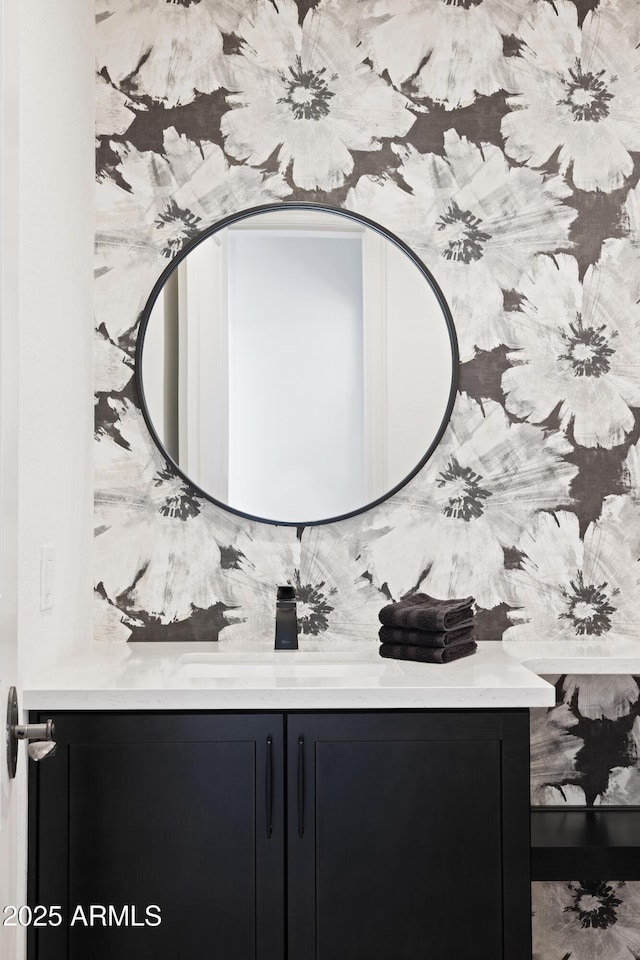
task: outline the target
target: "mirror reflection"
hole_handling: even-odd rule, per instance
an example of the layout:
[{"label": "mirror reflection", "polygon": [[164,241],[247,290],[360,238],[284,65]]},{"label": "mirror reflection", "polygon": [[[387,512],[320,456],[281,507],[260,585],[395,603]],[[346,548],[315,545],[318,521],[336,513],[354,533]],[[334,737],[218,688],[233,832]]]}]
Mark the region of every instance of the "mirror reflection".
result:
[{"label": "mirror reflection", "polygon": [[145,414],[162,447],[184,475],[220,504],[247,515],[275,522],[301,524],[328,521],[357,511],[388,494],[418,468],[439,435],[448,416],[454,381],[455,347],[449,318],[428,277],[406,252],[383,233],[354,217],[308,207],[289,209],[283,206],[240,218],[195,244],[166,279],[143,323],[138,359]]}]

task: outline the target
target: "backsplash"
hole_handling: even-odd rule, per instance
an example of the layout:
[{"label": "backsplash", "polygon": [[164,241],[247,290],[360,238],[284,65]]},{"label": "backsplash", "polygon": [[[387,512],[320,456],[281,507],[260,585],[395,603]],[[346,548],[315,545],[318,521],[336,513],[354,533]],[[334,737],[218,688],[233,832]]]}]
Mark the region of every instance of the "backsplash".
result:
[{"label": "backsplash", "polygon": [[[101,639],[180,640],[271,636],[276,582],[291,578],[297,584],[302,635],[330,640],[376,637],[379,606],[418,588],[442,597],[475,595],[480,639],[635,638],[640,612],[640,303],[640,5],[631,0],[322,0],[97,0],[96,489],[96,636]],[[379,221],[413,247],[438,279],[451,305],[461,347],[461,389],[448,430],[430,462],[399,494],[366,514],[332,525],[301,529],[252,524],[198,498],[166,468],[141,419],[132,378],[137,325],[152,285],[169,261],[197,232],[229,213],[260,203],[304,199],[346,207]],[[563,704],[546,720],[539,735],[557,743],[558,778],[540,785],[540,802],[557,802],[557,790],[604,798],[627,787],[572,769],[588,739],[588,723],[578,724],[570,677],[562,682]],[[605,712],[625,751],[634,728]]]}]

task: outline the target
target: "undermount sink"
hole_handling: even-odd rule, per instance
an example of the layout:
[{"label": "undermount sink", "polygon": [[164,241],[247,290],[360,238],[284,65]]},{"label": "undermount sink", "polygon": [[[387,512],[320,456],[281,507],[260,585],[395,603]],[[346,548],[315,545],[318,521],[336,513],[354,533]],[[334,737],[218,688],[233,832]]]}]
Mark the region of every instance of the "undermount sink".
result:
[{"label": "undermount sink", "polygon": [[388,672],[388,664],[363,661],[316,661],[308,662],[285,660],[281,662],[267,661],[247,661],[223,662],[215,655],[210,658],[186,655],[177,665],[176,674],[188,679],[230,680],[327,679],[356,679],[377,678]]}]

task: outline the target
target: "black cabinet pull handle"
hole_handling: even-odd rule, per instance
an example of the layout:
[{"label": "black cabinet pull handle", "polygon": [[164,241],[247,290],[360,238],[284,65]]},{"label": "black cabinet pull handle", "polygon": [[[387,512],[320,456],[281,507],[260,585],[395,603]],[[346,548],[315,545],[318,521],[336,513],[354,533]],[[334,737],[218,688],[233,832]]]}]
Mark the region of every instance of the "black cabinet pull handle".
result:
[{"label": "black cabinet pull handle", "polygon": [[273,797],[273,777],[272,754],[272,747],[273,739],[269,735],[266,740],[266,828],[267,838],[271,838],[273,827],[272,819]]},{"label": "black cabinet pull handle", "polygon": [[301,735],[298,739],[298,766],[297,789],[298,819],[298,835],[301,839],[304,834],[304,743],[304,739]]}]

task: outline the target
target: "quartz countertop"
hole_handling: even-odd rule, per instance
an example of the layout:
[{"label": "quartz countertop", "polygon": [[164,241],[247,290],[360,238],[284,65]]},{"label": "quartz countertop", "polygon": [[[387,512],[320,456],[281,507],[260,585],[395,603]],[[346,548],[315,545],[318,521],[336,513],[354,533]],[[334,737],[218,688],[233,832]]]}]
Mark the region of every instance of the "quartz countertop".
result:
[{"label": "quartz countertop", "polygon": [[502,646],[506,653],[518,660],[529,669],[538,674],[640,674],[640,640],[618,641],[603,641],[595,639],[586,639],[582,641],[503,641]]},{"label": "quartz countertop", "polygon": [[562,642],[479,642],[476,655],[444,665],[380,659],[376,642],[323,643],[301,640],[299,651],[275,651],[267,644],[244,644],[234,640],[215,643],[144,643],[110,644],[98,642],[43,675],[28,678],[21,696],[25,710],[192,710],[387,709],[446,708],[499,709],[552,706],[556,700],[553,686],[540,674],[581,673],[640,673],[640,643]]}]

